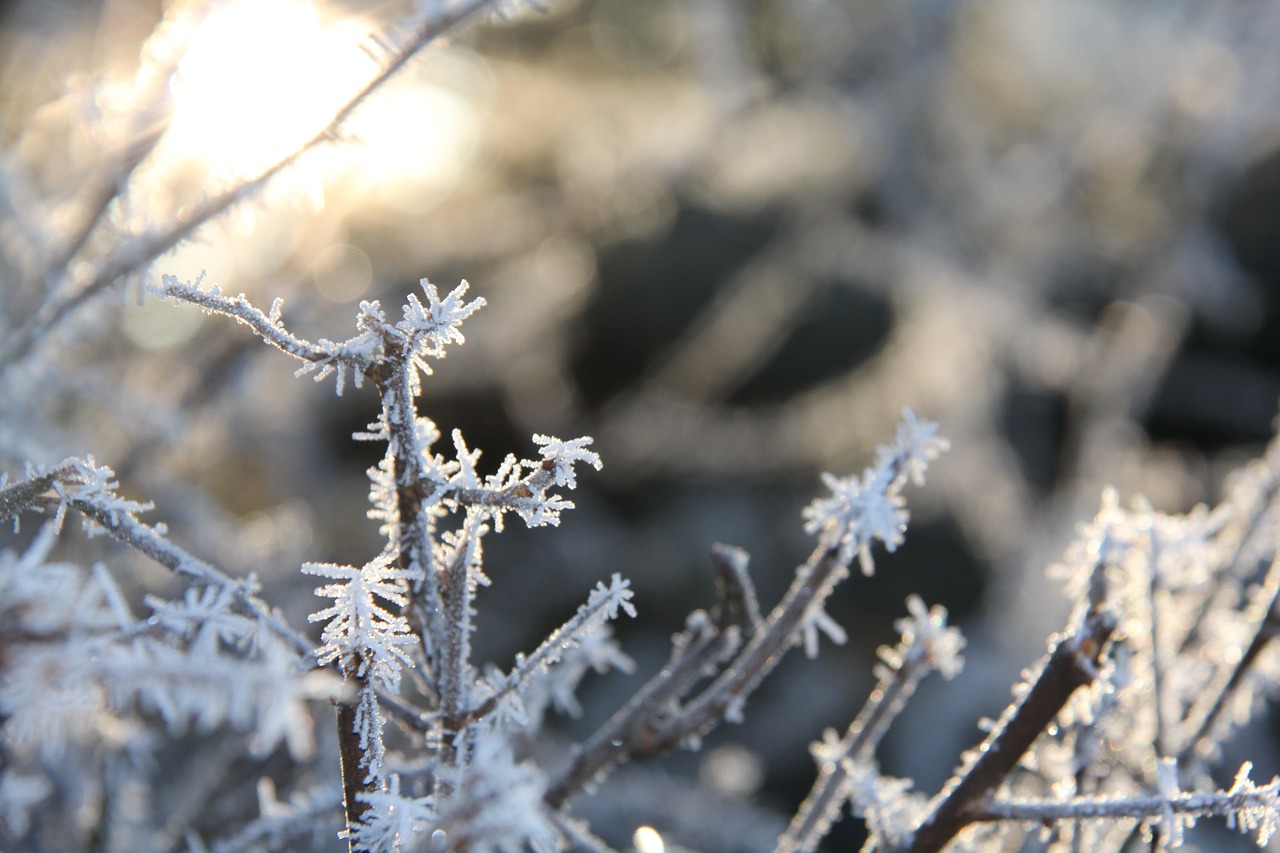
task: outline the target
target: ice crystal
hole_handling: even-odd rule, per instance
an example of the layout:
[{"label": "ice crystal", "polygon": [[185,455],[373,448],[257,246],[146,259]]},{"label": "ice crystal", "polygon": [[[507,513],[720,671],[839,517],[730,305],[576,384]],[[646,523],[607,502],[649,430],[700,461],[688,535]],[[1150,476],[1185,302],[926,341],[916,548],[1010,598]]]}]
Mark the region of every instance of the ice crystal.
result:
[{"label": "ice crystal", "polygon": [[419,848],[419,843],[429,830],[435,815],[430,797],[414,797],[402,794],[400,776],[394,773],[389,775],[382,789],[360,793],[358,798],[369,806],[361,821],[352,832],[353,839],[360,848],[371,853],[398,853]]},{"label": "ice crystal", "polygon": [[1256,832],[1256,842],[1260,848],[1266,846],[1280,828],[1280,777],[1261,787],[1256,786],[1249,778],[1252,767],[1252,762],[1245,762],[1240,768],[1228,793],[1232,807],[1228,812],[1228,825],[1243,833]]},{"label": "ice crystal", "polygon": [[960,653],[965,644],[964,637],[957,628],[947,626],[947,610],[937,605],[928,609],[918,595],[910,595],[907,600],[909,615],[896,621],[895,625],[902,635],[903,644],[910,649],[910,654],[918,656],[928,667],[937,670],[946,680],[955,677],[963,667],[963,658]]},{"label": "ice crystal", "polygon": [[918,420],[910,409],[905,409],[903,422],[893,443],[877,447],[877,463],[862,474],[839,477],[826,472],[821,477],[831,493],[830,497],[815,499],[804,511],[806,532],[818,534],[827,547],[838,548],[842,563],[848,563],[857,555],[863,573],[870,576],[875,571],[871,548],[875,540],[880,540],[888,551],[893,552],[902,544],[909,516],[900,492],[907,479],[922,484],[927,464],[950,445],[946,440],[938,436],[936,423]]},{"label": "ice crystal", "polygon": [[442,300],[439,296],[436,286],[424,278],[420,281],[428,302],[424,306],[414,293],[407,296],[408,302],[404,307],[404,319],[396,326],[407,338],[415,342],[418,354],[439,358],[444,357],[446,345],[450,343],[464,344],[465,339],[460,330],[461,323],[486,304],[482,297],[468,302],[464,301],[470,285],[464,280]]},{"label": "ice crystal", "polygon": [[398,691],[402,665],[413,666],[413,661],[402,649],[414,641],[404,617],[387,609],[379,600],[395,606],[403,606],[408,601],[403,582],[411,573],[392,567],[394,555],[384,554],[359,568],[329,563],[307,563],[301,568],[304,573],[340,581],[317,588],[316,595],[334,598],[334,604],[311,614],[309,621],[327,621],[321,637],[325,644],[316,651],[320,664],[339,661],[343,672],[360,677],[370,676],[387,689]]},{"label": "ice crystal", "polygon": [[585,448],[593,443],[592,437],[583,437],[566,441],[548,435],[533,435],[533,442],[540,446],[540,453],[544,462],[543,467],[549,467],[553,474],[555,485],[572,489],[576,488],[576,478],[574,474],[573,463],[585,462],[599,471],[603,465],[598,454]]}]

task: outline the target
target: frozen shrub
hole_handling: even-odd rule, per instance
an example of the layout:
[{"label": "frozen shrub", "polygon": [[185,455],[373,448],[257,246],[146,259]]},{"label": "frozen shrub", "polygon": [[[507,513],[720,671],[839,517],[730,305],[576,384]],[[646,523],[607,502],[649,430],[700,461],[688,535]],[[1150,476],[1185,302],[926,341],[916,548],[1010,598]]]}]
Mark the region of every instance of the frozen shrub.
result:
[{"label": "frozen shrub", "polygon": [[[762,609],[744,549],[714,545],[715,600],[688,613],[662,664],[588,736],[570,745],[544,728],[551,711],[582,712],[578,688],[586,673],[637,669],[613,634],[616,621],[641,617],[629,580],[603,569],[545,638],[502,665],[480,659],[472,642],[486,630],[476,603],[510,588],[486,564],[485,546],[508,526],[557,527],[574,504],[566,495],[605,464],[593,438],[532,434],[527,452],[487,465],[461,429],[442,430],[430,414],[433,375],[486,303],[464,282],[444,293],[427,280],[397,308],[359,301],[350,338],[303,337],[312,317],[285,319],[283,298],[266,305],[160,268],[166,253],[290,175],[306,153],[345,135],[362,107],[426,45],[491,4],[419,4],[365,44],[374,68],[356,91],[265,166],[239,167],[181,204],[165,205],[184,190],[164,147],[169,127],[148,124],[172,80],[183,80],[183,46],[213,24],[218,8],[174,3],[150,44],[131,87],[93,90],[119,144],[68,208],[16,151],[5,159],[5,270],[16,284],[0,297],[0,519],[13,534],[0,551],[0,849],[256,851],[345,846],[352,851],[605,849],[624,827],[588,823],[579,802],[627,763],[700,744],[716,728],[751,716],[753,694],[797,646],[812,658],[850,633],[827,608],[835,587],[889,569],[912,521],[906,498],[950,445],[938,425],[904,409],[896,431],[860,473],[822,474],[824,488],[795,521],[817,541],[773,606]],[[816,850],[846,815],[865,825],[867,851],[902,853],[953,849],[1121,850],[1180,847],[1210,817],[1266,847],[1280,820],[1280,780],[1254,781],[1250,762],[1223,768],[1225,748],[1276,685],[1278,444],[1239,470],[1218,505],[1170,515],[1110,488],[1051,574],[1063,585],[1071,611],[1013,687],[1011,699],[936,792],[881,771],[885,736],[929,674],[962,686],[965,640],[944,609],[912,594],[871,671],[877,681],[843,732],[828,730],[812,743],[815,781],[793,816],[766,843],[781,853]],[[110,410],[148,437],[187,427],[182,414],[223,371],[222,360],[175,359],[157,371],[189,369],[201,377],[185,401],[149,397],[146,379],[116,386],[95,372],[95,354],[111,347],[112,329],[93,309],[122,281],[141,281],[137,297],[214,314],[298,363],[297,374],[333,382],[336,394],[376,394],[377,415],[352,438],[383,450],[368,472],[368,502],[342,503],[342,514],[376,522],[378,545],[355,558],[308,553],[289,569],[320,600],[301,616],[275,577],[231,571],[237,537],[176,470],[153,506],[129,477],[148,441],[123,442],[118,463],[85,439],[114,443],[94,416]],[[769,277],[757,268],[687,340],[689,350],[743,336],[757,308],[735,299]],[[751,830],[743,849],[759,849],[768,820],[726,823],[711,809],[701,816],[709,836]],[[530,318],[560,310],[544,292],[523,306]],[[176,593],[156,595],[155,565],[169,571]],[[315,426],[281,405],[275,412],[309,434]],[[722,7],[702,23],[732,29],[733,15]],[[646,827],[635,847],[654,848],[661,834]],[[644,423],[634,399],[614,411]],[[667,459],[696,452],[673,441]],[[787,237],[801,247],[812,222]]]}]

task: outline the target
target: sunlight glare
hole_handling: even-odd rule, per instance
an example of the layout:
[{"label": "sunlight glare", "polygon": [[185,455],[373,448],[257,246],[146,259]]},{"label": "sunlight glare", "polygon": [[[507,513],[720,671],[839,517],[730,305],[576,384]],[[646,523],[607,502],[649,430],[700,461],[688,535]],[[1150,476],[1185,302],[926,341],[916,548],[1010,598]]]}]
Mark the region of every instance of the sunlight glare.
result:
[{"label": "sunlight glare", "polygon": [[230,0],[216,8],[197,33],[172,82],[175,111],[168,142],[186,157],[202,161],[210,171],[246,178],[262,172],[325,127],[338,107],[373,73],[372,60],[358,49],[363,33],[354,22],[341,25],[323,22],[313,4],[304,0]]},{"label": "sunlight glare", "polygon": [[350,130],[360,146],[360,168],[354,177],[388,204],[404,212],[415,213],[427,209],[452,187],[474,154],[478,129],[475,111],[459,94],[427,82],[419,82],[388,89],[353,118]]}]

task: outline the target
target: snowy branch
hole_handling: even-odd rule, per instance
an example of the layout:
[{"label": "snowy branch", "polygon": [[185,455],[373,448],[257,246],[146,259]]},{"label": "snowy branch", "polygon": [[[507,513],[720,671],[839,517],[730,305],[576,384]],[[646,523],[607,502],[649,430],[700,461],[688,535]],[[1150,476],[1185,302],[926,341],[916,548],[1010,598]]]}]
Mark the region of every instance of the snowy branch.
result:
[{"label": "snowy branch", "polygon": [[1097,799],[1079,798],[1061,801],[1007,800],[1000,799],[976,804],[970,809],[970,819],[976,822],[1011,821],[1041,824],[1052,821],[1137,819],[1161,827],[1173,848],[1181,845],[1183,828],[1192,826],[1199,817],[1225,816],[1229,827],[1246,834],[1254,833],[1257,846],[1265,847],[1280,827],[1280,776],[1259,788],[1248,777],[1253,764],[1245,762],[1237,774],[1230,790],[1198,793],[1174,792],[1168,795],[1105,798]]},{"label": "snowy branch", "polygon": [[931,810],[907,843],[891,848],[892,853],[922,853],[938,850],[974,819],[969,810],[989,796],[1006,778],[1033,743],[1052,723],[1075,691],[1093,682],[1097,676],[1099,661],[1116,627],[1115,615],[1106,611],[1089,612],[1076,631],[1057,641],[1044,663],[1019,700],[1008,708],[995,728],[981,745],[967,755],[959,773],[950,780],[931,805]]},{"label": "snowy branch", "polygon": [[946,626],[946,611],[938,606],[927,611],[919,598],[913,596],[907,601],[911,617],[899,620],[902,637],[897,647],[881,649],[883,660],[879,680],[863,708],[840,739],[815,743],[811,748],[819,769],[818,777],[777,846],[778,853],[806,853],[816,848],[853,792],[858,780],[856,768],[867,764],[895,716],[902,710],[922,677],[935,669],[949,679],[957,674],[961,665],[959,654],[963,639],[957,630]]}]

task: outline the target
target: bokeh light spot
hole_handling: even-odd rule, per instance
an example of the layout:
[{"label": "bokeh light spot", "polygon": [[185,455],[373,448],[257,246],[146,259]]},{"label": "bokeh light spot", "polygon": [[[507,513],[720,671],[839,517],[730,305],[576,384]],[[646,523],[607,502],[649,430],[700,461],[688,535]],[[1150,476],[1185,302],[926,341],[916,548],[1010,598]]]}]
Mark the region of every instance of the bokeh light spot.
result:
[{"label": "bokeh light spot", "polygon": [[371,260],[361,249],[348,244],[334,244],[323,250],[316,259],[313,270],[316,287],[322,295],[335,302],[348,302],[363,296],[371,285],[373,272]]}]

